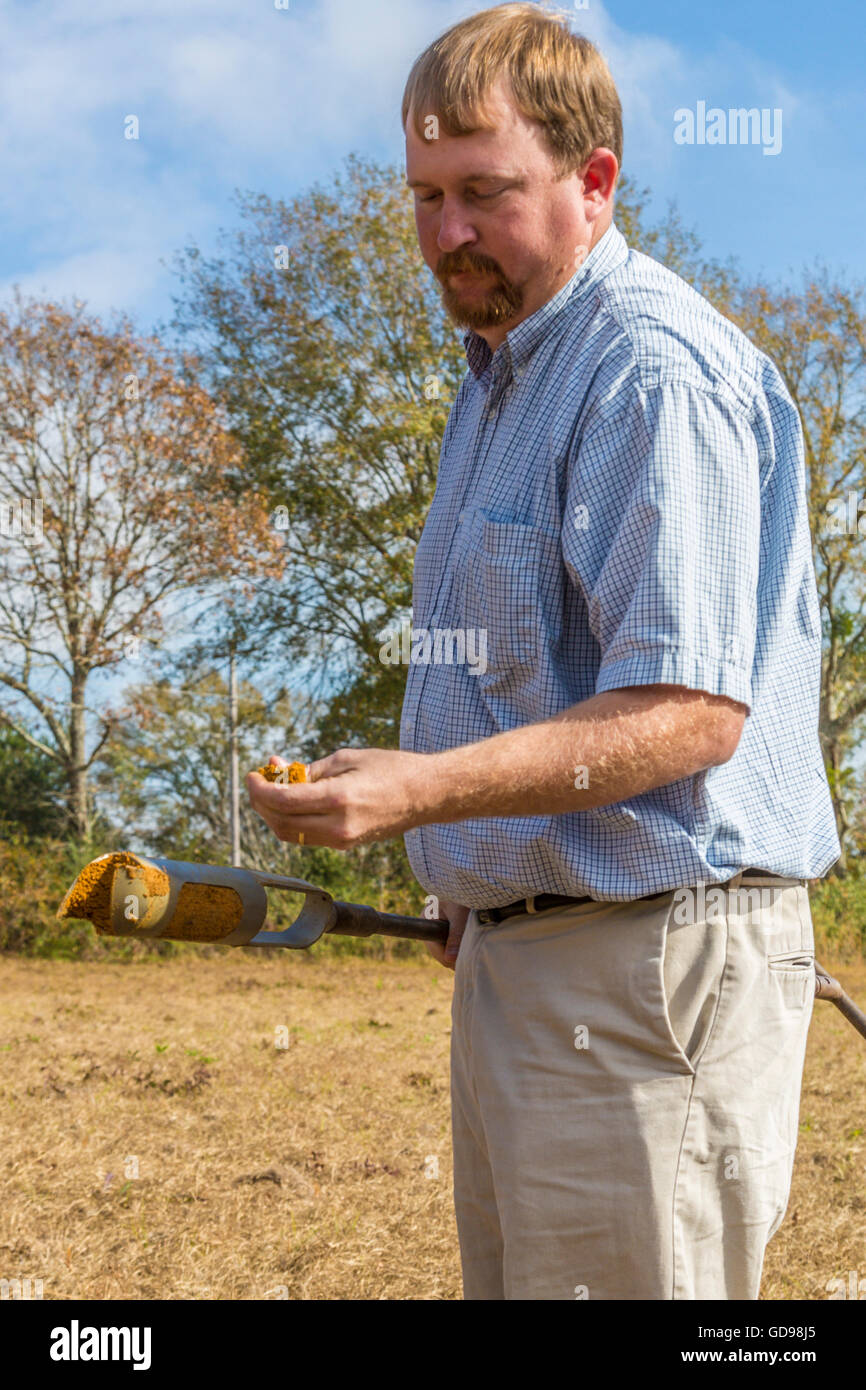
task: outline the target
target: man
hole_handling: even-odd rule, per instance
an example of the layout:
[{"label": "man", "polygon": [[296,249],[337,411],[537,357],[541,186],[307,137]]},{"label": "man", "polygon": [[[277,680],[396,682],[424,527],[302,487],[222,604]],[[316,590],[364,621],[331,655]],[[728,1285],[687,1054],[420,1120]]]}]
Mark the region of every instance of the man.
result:
[{"label": "man", "polygon": [[776,368],[703,298],[661,265],[628,249],[612,218],[622,142],[619,100],[608,69],[594,47],[532,4],[490,8],[452,27],[415,62],[404,95],[407,180],[414,191],[420,249],[464,338],[469,368],[447,421],[435,495],[416,554],[412,624],[486,637],[485,661],[410,663],[399,750],[341,750],[311,766],[312,786],[277,789],[251,777],[253,803],[282,838],[344,847],[404,831],[412,868],[452,928],[440,961],[456,969],[452,1019],[454,1186],[466,1298],[757,1299],[765,1246],[785,1215],[795,1146],[802,1065],[814,991],[813,935],[805,879],[823,876],[840,852],[817,735],[820,635],[798,416]]}]

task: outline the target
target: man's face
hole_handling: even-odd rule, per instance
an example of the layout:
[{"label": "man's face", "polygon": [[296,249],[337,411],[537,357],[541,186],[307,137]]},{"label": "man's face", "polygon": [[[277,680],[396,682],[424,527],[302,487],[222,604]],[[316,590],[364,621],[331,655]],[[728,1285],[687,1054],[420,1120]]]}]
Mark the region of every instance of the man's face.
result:
[{"label": "man's face", "polygon": [[502,81],[490,91],[487,108],[496,129],[453,138],[443,134],[429,141],[416,135],[410,114],[406,135],[406,174],[415,195],[416,224],[423,258],[443,287],[442,304],[455,324],[479,331],[492,347],[503,340],[508,330],[542,305],[572,277],[590,244],[593,229],[585,214],[583,180],[577,172],[558,182],[539,124],[524,117],[514,106],[508,89]]}]

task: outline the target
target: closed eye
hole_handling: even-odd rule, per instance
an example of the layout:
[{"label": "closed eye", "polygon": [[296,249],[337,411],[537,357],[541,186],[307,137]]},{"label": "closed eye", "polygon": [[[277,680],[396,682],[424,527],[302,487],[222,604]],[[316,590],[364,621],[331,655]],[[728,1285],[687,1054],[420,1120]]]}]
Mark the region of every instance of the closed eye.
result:
[{"label": "closed eye", "polygon": [[[486,194],[476,193],[474,194],[470,193],[469,196],[474,197],[480,200],[485,200],[499,196],[506,189],[502,188]],[[419,201],[426,202],[431,201],[441,196],[438,192],[424,197],[419,197]]]}]

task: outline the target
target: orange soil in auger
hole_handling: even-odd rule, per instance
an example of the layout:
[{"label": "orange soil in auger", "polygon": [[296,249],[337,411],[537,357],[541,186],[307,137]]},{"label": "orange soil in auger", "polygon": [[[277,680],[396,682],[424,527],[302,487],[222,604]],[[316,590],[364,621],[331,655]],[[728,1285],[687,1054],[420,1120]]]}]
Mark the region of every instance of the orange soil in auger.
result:
[{"label": "orange soil in auger", "polygon": [[227,935],[239,925],[244,905],[240,896],[231,886],[187,883],[182,885],[175,910],[172,916],[168,934],[173,939],[203,942],[216,941]]},{"label": "orange soil in auger", "polygon": [[[64,898],[56,916],[60,918],[77,918],[91,921],[98,933],[111,935],[111,894],[114,871],[120,866],[134,868],[143,881],[148,895],[165,896],[169,891],[169,876],[164,870],[148,863],[130,852],[118,852],[101,857],[85,866]],[[243,910],[242,898],[232,887],[202,883],[185,883],[181,887],[165,936],[171,939],[205,942],[217,941],[239,926]]]},{"label": "orange soil in auger", "polygon": [[99,934],[111,934],[111,890],[115,869],[120,866],[134,867],[140,874],[148,892],[154,895],[168,894],[169,880],[166,872],[149,864],[130,852],[117,852],[98,858],[85,866],[64,898],[57,913],[57,917],[90,920]]}]

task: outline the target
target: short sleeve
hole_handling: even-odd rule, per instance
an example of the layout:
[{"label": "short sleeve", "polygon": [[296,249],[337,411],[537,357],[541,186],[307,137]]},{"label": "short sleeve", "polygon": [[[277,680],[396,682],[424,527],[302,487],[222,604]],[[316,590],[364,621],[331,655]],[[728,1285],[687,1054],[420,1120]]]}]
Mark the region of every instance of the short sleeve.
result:
[{"label": "short sleeve", "polygon": [[751,677],[756,637],[760,526],[760,490],[757,440],[746,414],[724,396],[684,383],[669,382],[647,389],[630,384],[628,399],[579,442],[569,463],[566,512],[562,532],[563,556],[568,573],[585,597],[590,627],[602,653],[595,691],[658,683],[673,684],[726,696],[751,708]]}]

